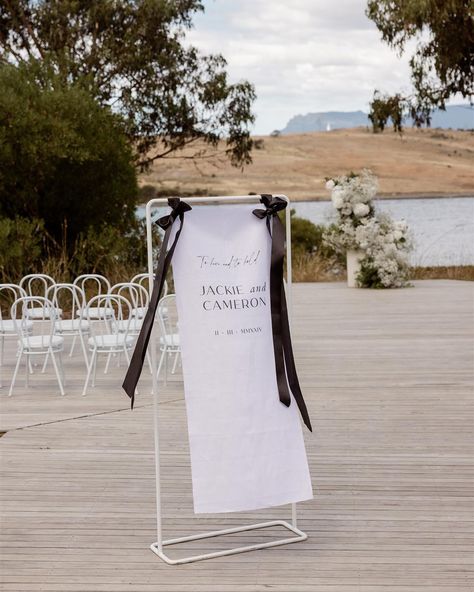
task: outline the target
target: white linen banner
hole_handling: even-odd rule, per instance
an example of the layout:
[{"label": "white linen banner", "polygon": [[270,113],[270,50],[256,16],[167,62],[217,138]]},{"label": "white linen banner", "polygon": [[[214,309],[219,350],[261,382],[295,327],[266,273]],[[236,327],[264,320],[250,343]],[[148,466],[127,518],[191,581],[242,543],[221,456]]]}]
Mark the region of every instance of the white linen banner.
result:
[{"label": "white linen banner", "polygon": [[185,214],[183,229],[172,260],[177,304],[191,460],[194,507],[195,513],[211,513],[251,510],[310,499],[313,495],[298,408],[293,397],[289,408],[279,401],[274,359],[269,287],[270,275],[271,240],[265,221],[251,214],[256,205],[218,205],[212,206],[196,206]]}]

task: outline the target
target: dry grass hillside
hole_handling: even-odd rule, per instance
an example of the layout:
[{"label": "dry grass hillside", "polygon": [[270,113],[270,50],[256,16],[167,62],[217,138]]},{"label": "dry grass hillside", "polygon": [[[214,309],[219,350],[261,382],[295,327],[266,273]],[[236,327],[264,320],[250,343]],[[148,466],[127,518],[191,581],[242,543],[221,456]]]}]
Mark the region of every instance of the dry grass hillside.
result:
[{"label": "dry grass hillside", "polygon": [[218,162],[175,159],[157,161],[149,172],[141,176],[140,183],[154,185],[164,193],[168,190],[186,195],[198,192],[213,195],[227,195],[246,194],[250,192],[285,193],[292,199],[328,199],[328,193],[324,187],[324,178],[369,167],[379,178],[381,196],[474,195],[474,132],[431,129],[416,130],[408,128],[401,137],[390,130],[382,134],[375,134],[364,128],[329,131],[276,137],[257,137],[262,148],[253,150],[253,163],[242,171],[233,167],[222,159]]}]

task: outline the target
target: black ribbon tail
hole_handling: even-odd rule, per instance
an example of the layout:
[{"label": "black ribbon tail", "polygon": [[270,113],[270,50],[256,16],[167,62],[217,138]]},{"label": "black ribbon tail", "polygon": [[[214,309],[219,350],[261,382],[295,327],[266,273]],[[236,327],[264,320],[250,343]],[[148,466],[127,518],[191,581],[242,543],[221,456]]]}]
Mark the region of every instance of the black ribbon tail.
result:
[{"label": "black ribbon tail", "polygon": [[[136,389],[142,370],[152,330],[157,307],[162,293],[164,284],[171,260],[182,230],[184,221],[184,212],[192,209],[189,205],[177,199],[170,199],[169,204],[173,209],[171,214],[160,219],[156,222],[163,228],[165,228],[165,232],[160,251],[152,293],[147,310],[142,325],[122,387],[131,400],[131,407],[133,410]],[[167,250],[173,224],[178,216],[180,221],[180,226],[175,236],[172,246]]]},{"label": "black ribbon tail", "polygon": [[[273,226],[271,234],[272,238],[271,257],[270,284],[270,296],[274,352],[277,382],[280,401],[287,407],[291,405],[291,400],[285,368],[284,339],[283,329],[281,320],[282,300],[283,270],[284,248],[284,229],[277,215],[273,217]],[[267,218],[268,223],[271,218]]]},{"label": "black ribbon tail", "polygon": [[[272,239],[271,254],[270,287],[271,311],[275,364],[279,398],[284,405],[289,406],[291,402],[290,390],[293,395],[303,420],[308,429],[312,431],[311,423],[306,405],[300,387],[292,347],[287,305],[283,279],[283,266],[285,251],[285,230],[282,223],[277,214],[287,206],[287,202],[280,198],[264,194],[260,197],[262,202],[266,206],[266,210],[257,209],[252,212],[260,219],[266,218],[267,228]],[[270,221],[274,222],[270,229]]]},{"label": "black ribbon tail", "polygon": [[305,425],[312,433],[312,426],[307,408],[299,383],[294,357],[292,345],[287,305],[284,285],[282,282],[281,290],[282,294],[281,298],[282,302],[282,313],[281,318],[284,347],[285,363],[289,386],[294,397]]}]

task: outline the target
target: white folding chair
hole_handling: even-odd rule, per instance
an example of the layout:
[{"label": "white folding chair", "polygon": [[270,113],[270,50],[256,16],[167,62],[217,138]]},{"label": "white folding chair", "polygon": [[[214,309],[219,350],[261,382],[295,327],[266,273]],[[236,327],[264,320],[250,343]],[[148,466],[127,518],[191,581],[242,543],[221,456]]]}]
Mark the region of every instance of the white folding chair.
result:
[{"label": "white folding chair", "polygon": [[[29,296],[16,299],[11,308],[11,316],[16,328],[18,339],[18,356],[9,392],[11,397],[22,358],[25,356],[25,374],[26,384],[28,387],[30,370],[29,357],[45,355],[44,372],[49,356],[51,358],[58,383],[61,395],[65,394],[63,386],[64,376],[61,357],[64,341],[63,337],[55,334],[56,310],[51,302],[44,297],[36,296]],[[33,332],[25,331],[26,322],[31,319],[31,309],[43,311],[43,315],[40,319],[36,315]],[[37,326],[40,330],[39,334],[34,334],[34,330]],[[58,360],[55,359],[58,353]]]},{"label": "white folding chair", "polygon": [[[98,354],[107,354],[107,356],[123,353],[127,362],[130,363],[129,351],[133,348],[134,337],[129,334],[129,325],[132,318],[131,313],[131,305],[125,297],[115,294],[102,294],[94,297],[89,301],[84,310],[84,317],[89,323],[90,335],[87,341],[91,356],[88,366],[87,375],[82,394],[85,395],[92,375],[92,386],[95,387],[95,382]],[[95,315],[97,309],[106,309],[112,311],[110,317],[97,321]],[[107,373],[109,357],[108,358],[104,373]]]},{"label": "white folding chair", "polygon": [[[14,321],[10,317],[11,305],[19,298],[26,296],[26,292],[19,285],[13,284],[0,284],[0,338],[1,342],[0,349],[0,389],[3,385],[3,370],[5,338],[17,337],[17,331]],[[28,319],[24,321],[23,332],[31,332],[33,327],[33,322]],[[5,315],[3,311],[7,313]]]},{"label": "white folding chair", "polygon": [[[21,279],[19,285],[25,292],[27,296],[39,296],[45,298],[47,298],[48,289],[56,283],[54,279],[50,276],[45,274],[28,274]],[[32,320],[44,318],[44,311],[32,307],[28,307],[28,314]],[[55,310],[55,316],[57,317],[61,316],[62,310]]]},{"label": "white folding chair", "polygon": [[[89,334],[89,323],[77,313],[85,308],[85,295],[79,286],[69,283],[60,283],[49,287],[47,293],[47,297],[53,304],[56,309],[63,311],[61,318],[56,321],[56,333],[63,336],[73,336],[69,357],[72,357],[77,337],[79,337],[86,366],[88,366],[88,356],[84,338]],[[65,314],[66,309],[68,318],[64,318]]]},{"label": "white folding chair", "polygon": [[157,379],[158,379],[164,363],[165,371],[165,376],[164,380],[166,385],[168,374],[168,357],[174,356],[174,359],[171,374],[175,373],[181,352],[180,341],[178,329],[178,319],[176,307],[176,299],[175,294],[170,294],[161,299],[158,304],[157,313],[160,330],[159,345],[161,354],[157,372]]},{"label": "white folding chair", "polygon": [[[91,297],[110,293],[109,292],[111,287],[109,280],[105,277],[99,274],[83,274],[76,278],[73,283],[81,289],[85,297],[86,301],[90,301]],[[112,318],[112,311],[104,307],[96,306],[89,309],[88,317],[90,321],[105,320]],[[81,316],[84,318],[85,309],[83,308],[77,312],[77,316]]]}]

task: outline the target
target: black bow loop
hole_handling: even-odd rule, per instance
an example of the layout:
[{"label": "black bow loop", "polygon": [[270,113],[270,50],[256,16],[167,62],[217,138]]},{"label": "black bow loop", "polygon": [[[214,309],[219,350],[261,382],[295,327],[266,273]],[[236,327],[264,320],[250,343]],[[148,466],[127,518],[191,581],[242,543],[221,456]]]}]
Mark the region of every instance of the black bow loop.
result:
[{"label": "black bow loop", "polygon": [[286,209],[287,205],[287,201],[277,196],[273,196],[269,194],[262,194],[260,200],[265,206],[265,210],[261,209],[257,209],[253,210],[253,214],[260,219],[262,219],[266,217],[269,218],[276,215],[280,211]]},{"label": "black bow loop", "polygon": [[181,201],[180,198],[168,198],[168,204],[172,209],[171,213],[160,218],[156,220],[156,224],[165,230],[171,226],[177,217],[192,209],[190,205],[185,202]]}]

